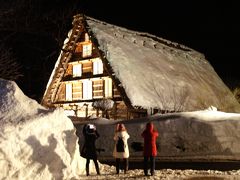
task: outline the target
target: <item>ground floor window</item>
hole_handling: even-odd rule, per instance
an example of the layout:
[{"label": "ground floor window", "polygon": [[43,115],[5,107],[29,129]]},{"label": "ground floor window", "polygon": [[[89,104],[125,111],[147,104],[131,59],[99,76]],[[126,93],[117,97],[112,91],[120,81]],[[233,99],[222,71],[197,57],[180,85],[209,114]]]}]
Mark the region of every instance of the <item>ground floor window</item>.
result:
[{"label": "ground floor window", "polygon": [[74,83],[73,81],[72,88],[72,99],[74,100],[78,100],[82,99],[82,82],[80,81],[75,81]]},{"label": "ground floor window", "polygon": [[103,93],[103,80],[101,79],[97,79],[99,80],[94,80],[93,83],[93,97],[94,99],[99,98],[103,98],[104,94]]},{"label": "ground floor window", "polygon": [[83,99],[92,99],[92,81],[90,80],[83,80]]},{"label": "ground floor window", "polygon": [[104,77],[102,78],[94,78],[90,79],[78,80],[66,82],[63,84],[65,84],[65,94],[63,90],[62,93],[64,98],[64,93],[65,95],[65,99],[66,101],[85,100],[97,99],[106,98],[112,98],[113,96],[113,88],[112,79],[108,77]]},{"label": "ground floor window", "polygon": [[72,84],[71,83],[67,83],[66,86],[66,101],[72,101]]},{"label": "ground floor window", "polygon": [[108,98],[112,97],[112,79],[107,77],[105,77],[104,80],[104,85],[105,97]]}]

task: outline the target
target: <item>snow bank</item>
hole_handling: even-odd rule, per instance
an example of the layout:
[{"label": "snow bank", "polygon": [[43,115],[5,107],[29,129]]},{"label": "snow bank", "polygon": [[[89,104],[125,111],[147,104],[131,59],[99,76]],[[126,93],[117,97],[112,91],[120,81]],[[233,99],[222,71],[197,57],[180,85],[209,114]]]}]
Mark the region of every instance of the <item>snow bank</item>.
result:
[{"label": "snow bank", "polygon": [[1,171],[0,175],[0,179],[45,179],[71,179],[85,173],[85,159],[81,158],[79,152],[78,138],[75,133],[75,129],[70,119],[65,116],[63,110],[59,109],[54,111],[46,110],[35,101],[27,97],[23,93],[14,82],[4,80],[0,78],[0,162],[0,167]]},{"label": "snow bank", "polygon": [[40,112],[46,110],[34,100],[31,99],[24,95],[23,93],[14,82],[7,81],[0,79],[0,111],[1,113],[0,118],[1,116],[0,123],[1,121],[0,126],[2,126],[6,123],[10,123],[15,124],[19,123],[20,121],[24,121],[27,119],[31,118],[31,116],[35,116],[36,115]]}]

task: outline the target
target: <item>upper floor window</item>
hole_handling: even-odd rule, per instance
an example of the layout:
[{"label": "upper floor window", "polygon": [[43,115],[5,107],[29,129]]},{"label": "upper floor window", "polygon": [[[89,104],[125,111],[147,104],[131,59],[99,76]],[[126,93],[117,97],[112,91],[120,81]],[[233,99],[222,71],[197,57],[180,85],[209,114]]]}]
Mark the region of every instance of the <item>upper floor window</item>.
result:
[{"label": "upper floor window", "polygon": [[92,62],[90,61],[84,61],[82,64],[82,72],[83,74],[87,74],[92,73]]},{"label": "upper floor window", "polygon": [[96,59],[98,60],[94,60],[93,63],[93,75],[100,74],[104,73],[103,72],[103,64],[101,59]]},{"label": "upper floor window", "polygon": [[82,57],[85,58],[83,57],[88,57],[92,55],[92,43],[85,43],[87,44],[83,44],[82,49],[83,47],[82,52]]},{"label": "upper floor window", "polygon": [[78,77],[82,76],[82,65],[80,64],[76,64],[74,65],[73,66],[73,77]]}]

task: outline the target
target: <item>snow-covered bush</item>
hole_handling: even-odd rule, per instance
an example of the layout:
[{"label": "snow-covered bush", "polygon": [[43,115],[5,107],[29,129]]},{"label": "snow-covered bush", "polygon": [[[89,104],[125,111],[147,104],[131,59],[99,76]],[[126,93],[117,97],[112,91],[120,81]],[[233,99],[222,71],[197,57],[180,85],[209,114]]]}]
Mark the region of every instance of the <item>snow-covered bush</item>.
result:
[{"label": "snow-covered bush", "polygon": [[92,104],[92,105],[98,112],[99,110],[103,111],[103,117],[109,118],[108,111],[108,110],[112,109],[114,105],[114,101],[110,99],[101,99],[103,100],[94,101]]}]

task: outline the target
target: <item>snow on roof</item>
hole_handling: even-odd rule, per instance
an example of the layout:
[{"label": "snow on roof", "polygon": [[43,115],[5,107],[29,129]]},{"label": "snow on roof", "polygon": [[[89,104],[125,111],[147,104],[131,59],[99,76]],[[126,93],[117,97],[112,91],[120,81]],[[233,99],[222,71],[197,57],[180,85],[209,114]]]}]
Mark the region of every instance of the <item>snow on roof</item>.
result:
[{"label": "snow on roof", "polygon": [[213,105],[218,107],[223,106],[218,97],[227,97],[224,103],[236,104],[235,100],[229,97],[231,96],[229,90],[218,76],[212,67],[202,54],[192,49],[182,45],[168,41],[158,37],[145,33],[133,31],[106,23],[89,17],[87,17],[87,23],[90,29],[98,41],[100,50],[102,50],[113,69],[115,74],[121,82],[133,106],[140,106],[146,108],[150,107],[171,110],[182,110],[186,111],[200,109],[200,105],[203,108]]}]

